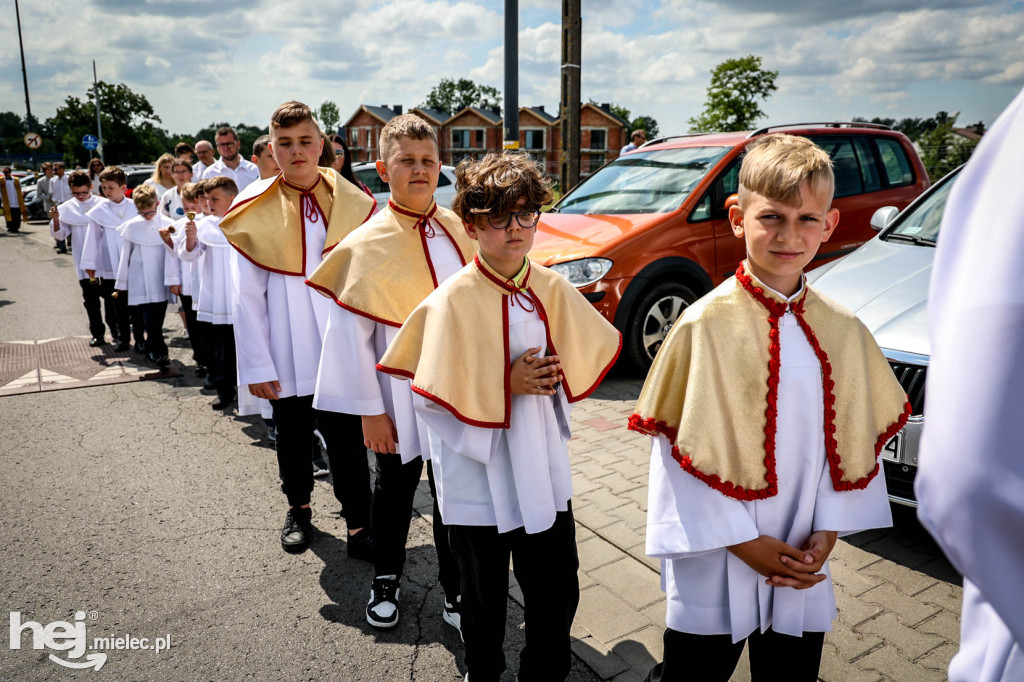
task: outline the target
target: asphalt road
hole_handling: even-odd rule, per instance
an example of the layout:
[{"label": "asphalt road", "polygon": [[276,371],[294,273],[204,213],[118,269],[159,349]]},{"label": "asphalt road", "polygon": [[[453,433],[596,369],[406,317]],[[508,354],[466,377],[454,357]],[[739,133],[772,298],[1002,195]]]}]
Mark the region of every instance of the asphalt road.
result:
[{"label": "asphalt road", "polygon": [[[41,630],[57,620],[79,625],[89,643],[98,637],[171,638],[168,650],[109,650],[102,670],[70,670],[49,658],[82,662],[94,651],[75,657],[75,650],[34,649],[31,625],[20,634],[21,649],[12,649],[6,622],[0,628],[0,679],[230,680],[234,679],[461,680],[464,673],[463,648],[458,636],[441,618],[443,594],[436,580],[436,560],[426,519],[414,517],[401,596],[403,619],[393,632],[374,631],[363,618],[373,567],[345,556],[345,526],[328,483],[319,481],[313,495],[315,538],[309,551],[298,556],[283,553],[278,540],[285,509],[273,450],[263,442],[264,428],[260,420],[215,412],[192,371],[187,349],[172,345],[172,358],[186,366],[184,378],[0,397],[0,516],[3,520],[3,553],[0,557],[0,617],[37,622]],[[18,237],[0,231],[0,341],[14,341],[88,334],[71,257],[55,254],[43,224],[29,224]],[[503,679],[512,680],[523,641],[523,611],[510,599],[506,643],[509,669]],[[70,647],[79,641],[63,631],[51,626],[52,644]],[[572,681],[597,680],[592,672],[575,659]],[[169,313],[166,326],[180,334],[178,317]]]}]

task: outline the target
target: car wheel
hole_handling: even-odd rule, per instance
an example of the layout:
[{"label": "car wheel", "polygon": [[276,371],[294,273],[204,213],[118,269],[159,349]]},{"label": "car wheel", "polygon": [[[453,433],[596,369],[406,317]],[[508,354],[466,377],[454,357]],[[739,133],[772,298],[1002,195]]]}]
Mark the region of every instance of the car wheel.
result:
[{"label": "car wheel", "polygon": [[691,289],[677,282],[663,282],[650,289],[641,299],[631,319],[627,332],[627,351],[629,359],[636,368],[645,371],[650,367],[656,354],[670,331],[672,326],[685,309],[698,298]]}]

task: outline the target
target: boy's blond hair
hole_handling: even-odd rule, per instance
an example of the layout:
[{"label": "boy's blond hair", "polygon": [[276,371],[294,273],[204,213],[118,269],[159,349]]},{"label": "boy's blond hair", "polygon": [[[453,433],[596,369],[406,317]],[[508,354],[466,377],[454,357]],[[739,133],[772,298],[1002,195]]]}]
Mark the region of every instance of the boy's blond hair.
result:
[{"label": "boy's blond hair", "polygon": [[197,183],[188,182],[183,186],[180,192],[182,199],[191,202],[196,201],[201,194],[198,190]]},{"label": "boy's blond hair", "polygon": [[234,180],[226,176],[214,176],[203,181],[203,194],[209,194],[214,190],[219,189],[224,190],[229,196],[236,196],[238,193],[237,185]]},{"label": "boy's blond hair", "polygon": [[144,184],[139,186],[132,191],[132,200],[137,209],[148,208],[156,205],[158,200],[155,188],[150,185]]},{"label": "boy's blond hair", "polygon": [[479,161],[463,160],[456,169],[456,192],[450,208],[465,221],[470,222],[480,215],[492,214],[498,216],[510,213],[520,198],[526,198],[526,208],[539,208],[550,202],[553,196],[550,185],[538,163],[526,153],[506,153],[490,152]]},{"label": "boy's blond hair", "polygon": [[436,151],[438,147],[438,142],[435,130],[424,120],[414,114],[404,114],[395,117],[388,121],[381,131],[379,138],[379,147],[380,157],[386,164],[398,139],[405,137],[417,140],[432,140]]},{"label": "boy's blond hair", "polygon": [[740,207],[745,206],[751,192],[788,205],[797,205],[800,200],[800,187],[806,181],[816,191],[827,188],[830,205],[834,191],[834,176],[832,163],[828,154],[807,138],[779,133],[773,133],[759,138],[748,146],[739,173],[738,199]]}]

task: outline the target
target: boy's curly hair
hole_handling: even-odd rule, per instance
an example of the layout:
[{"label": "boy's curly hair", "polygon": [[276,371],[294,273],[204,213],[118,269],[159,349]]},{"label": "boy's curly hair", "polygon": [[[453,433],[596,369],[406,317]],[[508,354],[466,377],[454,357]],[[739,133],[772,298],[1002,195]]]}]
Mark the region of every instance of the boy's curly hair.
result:
[{"label": "boy's curly hair", "polygon": [[539,208],[550,202],[553,197],[551,187],[540,166],[532,157],[524,153],[506,153],[490,152],[478,161],[464,159],[456,169],[456,192],[450,208],[465,221],[470,222],[478,215],[504,215],[510,213],[520,198],[525,198],[527,206]]}]

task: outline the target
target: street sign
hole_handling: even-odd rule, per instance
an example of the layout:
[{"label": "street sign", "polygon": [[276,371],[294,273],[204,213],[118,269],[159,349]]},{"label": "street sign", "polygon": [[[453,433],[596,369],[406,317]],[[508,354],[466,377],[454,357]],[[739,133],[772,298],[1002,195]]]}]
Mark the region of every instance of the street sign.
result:
[{"label": "street sign", "polygon": [[41,147],[42,139],[40,134],[32,132],[28,132],[24,137],[24,144],[31,149],[37,149]]},{"label": "street sign", "polygon": [[99,141],[97,137],[90,134],[86,134],[82,139],[82,143],[85,148],[89,150],[93,150],[97,149],[99,145]]}]

